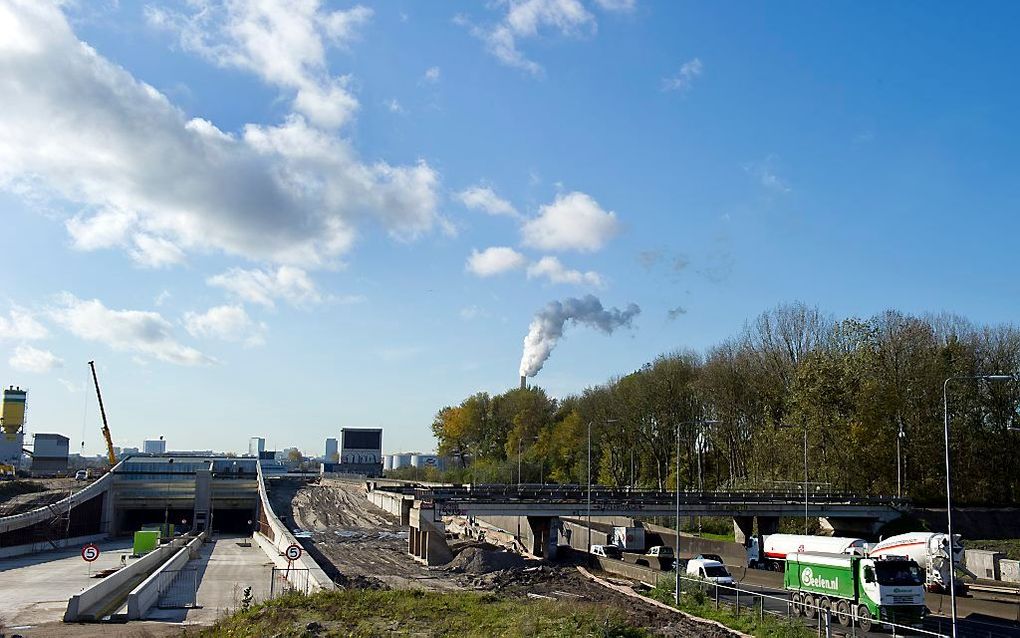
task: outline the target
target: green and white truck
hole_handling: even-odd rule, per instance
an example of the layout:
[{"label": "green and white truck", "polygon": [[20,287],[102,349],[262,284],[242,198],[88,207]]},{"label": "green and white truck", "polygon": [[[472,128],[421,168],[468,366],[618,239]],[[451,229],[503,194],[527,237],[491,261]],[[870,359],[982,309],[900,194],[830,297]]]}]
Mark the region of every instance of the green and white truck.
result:
[{"label": "green and white truck", "polygon": [[845,626],[850,626],[852,616],[857,616],[856,625],[865,631],[870,630],[873,624],[885,621],[909,625],[918,623],[928,611],[924,599],[924,572],[914,561],[904,557],[869,558],[851,555],[827,553],[790,553],[785,558],[784,588],[792,593],[791,600],[795,613],[812,618],[828,609],[836,621]]}]

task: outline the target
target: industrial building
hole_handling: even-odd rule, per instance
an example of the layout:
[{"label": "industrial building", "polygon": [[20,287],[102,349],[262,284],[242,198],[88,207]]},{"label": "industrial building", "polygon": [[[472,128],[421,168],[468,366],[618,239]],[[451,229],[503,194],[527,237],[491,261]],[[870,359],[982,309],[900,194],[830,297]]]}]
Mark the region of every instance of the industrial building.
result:
[{"label": "industrial building", "polygon": [[433,468],[441,470],[446,468],[447,463],[447,459],[434,454],[416,453],[397,453],[385,455],[383,461],[383,470],[396,470],[404,468]]},{"label": "industrial building", "polygon": [[265,451],[265,445],[266,441],[265,438],[259,437],[251,437],[249,441],[248,456],[256,458],[260,458],[260,454]]},{"label": "industrial building", "polygon": [[69,445],[69,438],[60,434],[38,433],[34,435],[34,441],[31,465],[31,471],[34,476],[53,475],[65,473],[68,469]]},{"label": "industrial building", "polygon": [[155,455],[165,454],[166,450],[166,442],[162,437],[157,440],[143,440],[143,453]]},{"label": "industrial building", "polygon": [[330,467],[326,471],[338,473],[355,474],[370,476],[381,476],[383,470],[382,449],[382,428],[341,428],[339,459],[337,463],[325,463]]}]

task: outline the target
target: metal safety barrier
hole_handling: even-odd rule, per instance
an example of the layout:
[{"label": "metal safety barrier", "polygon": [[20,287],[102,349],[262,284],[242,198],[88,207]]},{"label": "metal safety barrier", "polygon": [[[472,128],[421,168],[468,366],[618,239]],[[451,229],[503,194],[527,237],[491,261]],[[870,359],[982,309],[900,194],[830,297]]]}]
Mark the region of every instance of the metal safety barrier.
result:
[{"label": "metal safety barrier", "polygon": [[159,597],[156,606],[161,609],[171,609],[192,608],[197,606],[197,589],[198,585],[197,570],[193,568],[186,568],[177,570],[167,570],[160,573],[157,588]]},{"label": "metal safety barrier", "polygon": [[310,582],[309,569],[305,568],[285,568],[276,567],[272,568],[269,598],[273,598],[291,593],[295,593],[306,594],[310,593]]}]

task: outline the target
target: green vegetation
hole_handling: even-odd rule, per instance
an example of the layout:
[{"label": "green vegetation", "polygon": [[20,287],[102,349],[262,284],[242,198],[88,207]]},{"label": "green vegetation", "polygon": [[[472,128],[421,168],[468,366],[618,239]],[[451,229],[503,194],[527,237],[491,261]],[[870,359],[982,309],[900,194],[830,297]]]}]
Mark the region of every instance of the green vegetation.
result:
[{"label": "green vegetation", "polygon": [[[307,596],[296,594],[284,596],[238,612],[197,633],[202,638],[266,636],[305,637],[410,635],[417,636],[469,636],[533,638],[583,636],[634,638],[650,635],[644,630],[629,625],[622,613],[590,604],[508,599],[486,594],[463,592],[440,593],[417,590],[333,590]],[[313,630],[308,629],[311,622],[320,625]]]},{"label": "green vegetation", "polygon": [[[561,400],[550,399],[541,388],[515,389],[496,395],[480,392],[438,411],[432,427],[440,453],[454,458],[459,466],[444,473],[431,472],[427,478],[457,482],[533,482],[586,483],[589,423],[592,431],[593,476],[603,485],[664,489],[769,488],[803,489],[803,434],[806,429],[810,451],[809,490],[835,489],[872,494],[897,493],[897,438],[902,427],[903,492],[917,504],[940,503],[944,488],[942,466],[928,460],[943,458],[943,381],[950,376],[1020,370],[1020,329],[1010,325],[979,326],[953,315],[913,316],[890,310],[867,319],[836,320],[800,303],[776,307],[749,323],[741,334],[703,353],[682,350],[662,355],[640,369]],[[962,379],[951,384],[951,432],[957,505],[1020,503],[1020,466],[1012,457],[1020,435],[1007,429],[1020,423],[1020,382],[993,383]],[[680,440],[679,477],[676,456],[678,428]],[[518,478],[518,452],[523,466]]]},{"label": "green vegetation", "polygon": [[[735,609],[722,604],[717,609],[714,602],[706,590],[696,582],[681,582],[681,597],[679,609],[692,615],[716,621],[730,628],[761,638],[813,638],[817,634],[798,621],[766,614],[762,619],[757,609],[742,608],[741,614],[737,614]],[[647,596],[674,607],[674,588],[671,582],[666,586],[657,587],[647,592]]]},{"label": "green vegetation", "polygon": [[1006,554],[1006,558],[1014,560],[1020,560],[1020,539],[986,540],[968,540],[964,541],[967,548],[1002,552]]}]

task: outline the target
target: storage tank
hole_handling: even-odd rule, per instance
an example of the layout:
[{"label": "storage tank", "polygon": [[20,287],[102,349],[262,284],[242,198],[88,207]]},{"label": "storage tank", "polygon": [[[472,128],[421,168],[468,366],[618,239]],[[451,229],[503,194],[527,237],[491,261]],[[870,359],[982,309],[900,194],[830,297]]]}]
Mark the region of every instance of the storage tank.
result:
[{"label": "storage tank", "polygon": [[786,555],[792,553],[827,553],[865,555],[867,547],[867,541],[859,538],[785,534],[772,534],[764,538],[764,558],[776,560],[785,560]]},{"label": "storage tank", "polygon": [[412,454],[408,453],[393,454],[393,465],[392,469],[399,469],[409,467],[411,466],[411,460]]},{"label": "storage tank", "polygon": [[392,470],[393,468],[394,459],[395,455],[391,454],[384,455],[384,471]]},{"label": "storage tank", "polygon": [[430,467],[438,469],[440,464],[438,456],[427,454],[412,454],[410,460],[411,466],[415,468],[428,468]]},{"label": "storage tank", "polygon": [[2,418],[2,426],[5,438],[9,441],[15,440],[18,434],[23,429],[25,418],[27,391],[11,386],[3,391]]}]

